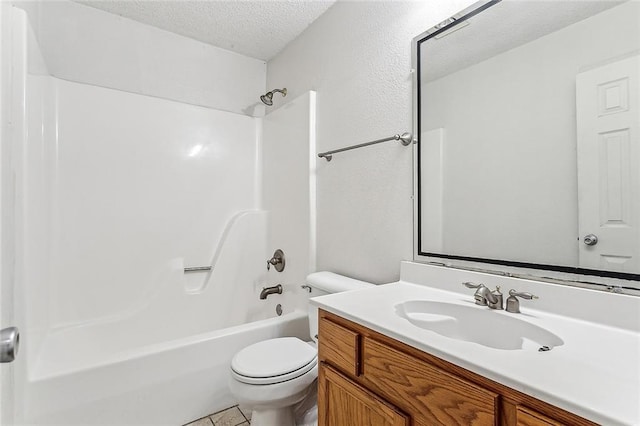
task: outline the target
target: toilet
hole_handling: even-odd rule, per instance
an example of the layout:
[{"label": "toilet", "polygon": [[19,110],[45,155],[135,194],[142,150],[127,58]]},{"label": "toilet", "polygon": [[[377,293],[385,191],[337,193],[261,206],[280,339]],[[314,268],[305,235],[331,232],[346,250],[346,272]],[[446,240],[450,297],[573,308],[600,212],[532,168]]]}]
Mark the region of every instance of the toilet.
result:
[{"label": "toilet", "polygon": [[[241,405],[253,410],[251,422],[253,426],[295,426],[294,406],[309,396],[315,396],[316,380],[318,375],[317,346],[318,323],[317,308],[309,306],[309,324],[311,341],[304,341],[295,337],[286,337],[270,339],[253,344],[239,351],[234,357],[231,363],[231,371],[229,384],[231,392]],[[353,279],[329,272],[318,272],[308,275],[305,282],[311,289],[312,297],[369,287],[373,284]]]}]

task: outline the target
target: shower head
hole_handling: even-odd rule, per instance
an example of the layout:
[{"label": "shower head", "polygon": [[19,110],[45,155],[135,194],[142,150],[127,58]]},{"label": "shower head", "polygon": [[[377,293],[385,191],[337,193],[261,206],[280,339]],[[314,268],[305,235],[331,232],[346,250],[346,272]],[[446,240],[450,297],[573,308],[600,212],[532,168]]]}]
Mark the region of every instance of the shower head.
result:
[{"label": "shower head", "polygon": [[282,96],[285,97],[287,93],[287,88],[282,88],[284,89],[275,89],[266,93],[265,95],[260,96],[260,100],[266,105],[268,106],[272,106],[273,104],[273,94],[277,92],[282,93]]},{"label": "shower head", "polygon": [[268,92],[267,94],[260,96],[260,100],[265,104],[268,106],[272,106],[273,105],[273,101],[272,100],[273,94],[272,92]]}]

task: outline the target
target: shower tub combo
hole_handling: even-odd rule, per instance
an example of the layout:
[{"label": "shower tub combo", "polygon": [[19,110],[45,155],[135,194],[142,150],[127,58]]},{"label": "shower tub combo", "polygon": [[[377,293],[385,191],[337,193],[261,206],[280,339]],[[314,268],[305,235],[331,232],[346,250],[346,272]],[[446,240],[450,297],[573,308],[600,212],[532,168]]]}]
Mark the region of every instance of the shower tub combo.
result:
[{"label": "shower tub combo", "polygon": [[[306,304],[298,283],[285,285],[283,293],[259,300],[260,289],[282,275],[267,271],[265,263],[275,247],[269,247],[269,213],[261,207],[260,118],[58,78],[49,73],[46,58],[24,11],[13,7],[14,118],[16,131],[13,152],[18,193],[16,227],[21,244],[16,254],[16,300],[21,301],[16,320],[23,336],[20,357],[16,362],[15,415],[17,424],[63,425],[180,425],[236,403],[227,389],[231,357],[242,348],[259,340],[287,336],[309,339]],[[71,4],[65,6],[94,14],[88,7]],[[276,305],[282,304],[283,315],[276,314]]]}]

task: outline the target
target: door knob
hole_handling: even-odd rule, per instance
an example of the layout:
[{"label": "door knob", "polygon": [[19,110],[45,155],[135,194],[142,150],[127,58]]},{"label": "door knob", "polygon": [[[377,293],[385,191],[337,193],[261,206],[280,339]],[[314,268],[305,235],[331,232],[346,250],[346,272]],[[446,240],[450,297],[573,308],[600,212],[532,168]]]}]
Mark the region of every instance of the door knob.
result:
[{"label": "door knob", "polygon": [[14,361],[18,351],[20,338],[18,329],[15,327],[11,327],[0,330],[0,363],[6,363]]},{"label": "door knob", "polygon": [[591,246],[596,245],[598,242],[598,238],[596,235],[592,234],[589,234],[585,236],[583,240],[584,244]]}]

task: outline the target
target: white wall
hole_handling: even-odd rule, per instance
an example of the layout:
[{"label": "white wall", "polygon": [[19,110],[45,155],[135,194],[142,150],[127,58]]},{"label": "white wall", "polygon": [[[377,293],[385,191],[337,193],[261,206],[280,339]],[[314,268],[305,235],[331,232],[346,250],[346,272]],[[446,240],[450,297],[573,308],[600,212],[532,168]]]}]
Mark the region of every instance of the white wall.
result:
[{"label": "white wall", "polygon": [[423,241],[423,251],[433,251],[459,255],[568,266],[578,266],[578,224],[576,106],[576,77],[579,72],[640,48],[637,19],[640,9],[638,2],[628,2],[484,61],[423,85],[423,131],[445,128],[444,177],[444,250],[439,250],[428,241]]},{"label": "white wall", "polygon": [[[76,323],[121,312],[143,303],[172,272],[178,259],[185,266],[210,265],[216,244],[221,238],[224,225],[239,211],[254,209],[256,138],[255,120],[244,116],[108,89],[56,80],[57,138],[55,151],[42,155],[54,173],[51,177],[53,242],[52,259],[52,324]],[[192,274],[185,277],[187,290],[198,288],[199,284],[189,284]]]},{"label": "white wall", "polygon": [[284,289],[283,307],[286,313],[294,307],[304,306],[309,294],[300,288],[309,273],[315,271],[316,255],[315,239],[316,235],[316,178],[315,174],[316,124],[316,97],[314,92],[307,92],[267,114],[263,120],[263,177],[262,182],[263,208],[269,212],[268,238],[267,236],[269,256],[278,248],[284,250],[286,262],[283,272],[277,272],[273,267],[266,275],[266,285],[282,284]]},{"label": "white wall", "polygon": [[263,61],[238,54],[90,7],[67,1],[45,1],[33,2],[17,0],[16,4],[27,11],[51,74],[58,78],[159,97],[254,116],[262,116],[265,111],[258,97],[265,92],[266,65]]},{"label": "white wall", "polygon": [[[470,0],[432,0],[421,2],[337,2],[268,64],[267,87],[288,87],[289,95],[280,102],[288,102],[308,90],[317,91],[317,148],[319,152],[412,130],[411,38],[474,2]],[[317,194],[318,270],[328,270],[378,283],[399,279],[400,260],[413,258],[412,149],[392,142],[336,155],[330,164],[319,158],[317,165]]]}]

